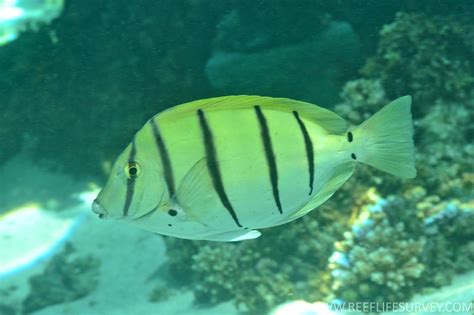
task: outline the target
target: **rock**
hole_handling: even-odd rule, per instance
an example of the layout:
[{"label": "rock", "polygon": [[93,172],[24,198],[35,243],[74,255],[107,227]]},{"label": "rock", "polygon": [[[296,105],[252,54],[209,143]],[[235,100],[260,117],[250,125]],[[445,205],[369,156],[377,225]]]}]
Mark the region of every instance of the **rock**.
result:
[{"label": "rock", "polygon": [[303,42],[296,44],[277,47],[261,51],[248,53],[216,51],[206,64],[206,74],[212,86],[223,94],[253,94],[286,97],[328,105],[337,101],[343,83],[360,62],[359,46],[359,40],[349,24],[344,22],[331,22],[324,30]]}]

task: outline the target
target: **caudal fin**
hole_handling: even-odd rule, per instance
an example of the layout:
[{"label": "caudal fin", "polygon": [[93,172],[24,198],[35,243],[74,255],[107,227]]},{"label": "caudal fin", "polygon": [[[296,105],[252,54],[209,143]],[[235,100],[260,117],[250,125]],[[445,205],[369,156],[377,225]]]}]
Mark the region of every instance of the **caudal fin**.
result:
[{"label": "caudal fin", "polygon": [[391,102],[360,125],[353,131],[354,135],[354,141],[358,148],[357,159],[361,162],[370,165],[388,173],[404,178],[414,178],[416,174],[414,159],[413,126],[411,111],[411,96],[403,96]]}]

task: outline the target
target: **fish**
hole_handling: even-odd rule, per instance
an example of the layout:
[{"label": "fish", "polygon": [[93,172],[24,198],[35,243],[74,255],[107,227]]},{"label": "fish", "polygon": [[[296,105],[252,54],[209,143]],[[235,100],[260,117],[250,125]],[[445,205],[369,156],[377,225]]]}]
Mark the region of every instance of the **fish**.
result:
[{"label": "fish", "polygon": [[363,163],[402,178],[414,178],[416,175],[410,95],[394,100],[356,127],[350,129],[344,119],[332,111],[310,103],[290,99],[259,96],[237,95],[198,100],[169,108],[153,116],[134,136],[131,142],[118,157],[104,186],[92,204],[92,210],[102,219],[114,219],[157,234],[186,239],[230,242],[254,239],[261,235],[260,230],[294,221],[323,204],[351,177],[357,164]]}]

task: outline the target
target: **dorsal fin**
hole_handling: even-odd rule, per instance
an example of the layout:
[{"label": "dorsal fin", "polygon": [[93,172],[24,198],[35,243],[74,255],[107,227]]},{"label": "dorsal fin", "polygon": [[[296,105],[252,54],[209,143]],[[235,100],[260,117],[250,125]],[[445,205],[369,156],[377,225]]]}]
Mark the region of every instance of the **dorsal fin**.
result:
[{"label": "dorsal fin", "polygon": [[239,95],[237,96],[228,96],[204,99],[182,104],[168,109],[158,114],[161,119],[169,119],[174,120],[180,117],[193,113],[198,109],[202,109],[208,111],[226,110],[247,109],[259,104],[262,109],[270,109],[278,111],[287,112],[298,111],[300,117],[314,122],[331,134],[340,134],[347,131],[346,121],[335,113],[329,110],[310,103],[284,98],[277,98],[258,96]]}]

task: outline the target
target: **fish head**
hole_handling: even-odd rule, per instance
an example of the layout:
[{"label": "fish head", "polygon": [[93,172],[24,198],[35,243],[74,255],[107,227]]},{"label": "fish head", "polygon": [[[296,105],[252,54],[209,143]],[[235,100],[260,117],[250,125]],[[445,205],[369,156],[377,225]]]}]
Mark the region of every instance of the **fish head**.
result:
[{"label": "fish head", "polygon": [[108,179],[105,185],[92,204],[92,209],[94,213],[98,214],[100,219],[106,219],[110,218],[130,221],[142,216],[158,208],[162,201],[165,191],[165,185],[160,174],[159,166],[152,158],[147,158],[146,153],[135,154],[131,154],[131,145],[128,146],[116,160]]}]

